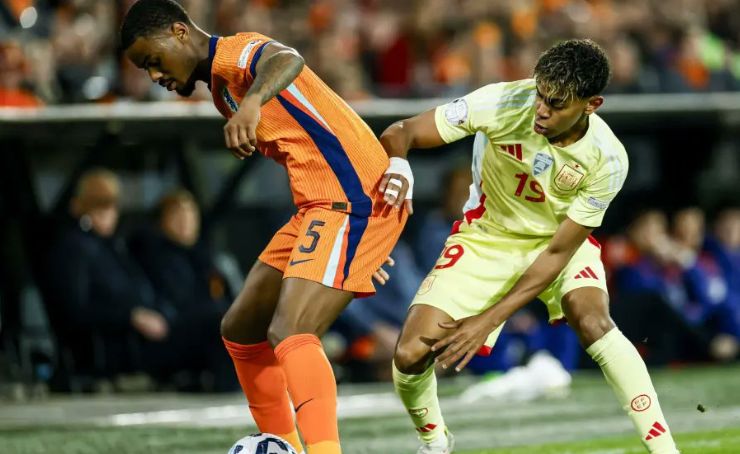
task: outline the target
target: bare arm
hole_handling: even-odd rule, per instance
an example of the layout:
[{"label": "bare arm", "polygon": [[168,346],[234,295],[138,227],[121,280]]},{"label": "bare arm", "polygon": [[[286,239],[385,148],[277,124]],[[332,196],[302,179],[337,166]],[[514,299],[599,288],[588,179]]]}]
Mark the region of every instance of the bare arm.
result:
[{"label": "bare arm", "polygon": [[250,98],[256,98],[261,106],[274,97],[290,85],[301,72],[305,64],[304,59],[293,49],[272,41],[263,51],[262,55],[255,68],[256,76],[243,101],[242,105]]},{"label": "bare arm", "polygon": [[440,146],[445,144],[438,131],[435,120],[435,109],[431,109],[411,118],[399,121],[392,124],[384,131],[380,137],[380,141],[389,157],[398,157],[406,159],[408,152],[411,148],[430,148]]},{"label": "bare arm", "polygon": [[[380,137],[380,141],[391,161],[391,165],[384,175],[380,183],[379,190],[384,193],[384,199],[388,204],[399,208],[403,202],[409,214],[413,214],[412,198],[413,182],[413,177],[406,161],[408,152],[412,148],[431,148],[445,144],[438,131],[435,120],[435,110],[432,109],[414,117],[396,122],[389,126]],[[398,168],[393,167],[398,164]]]},{"label": "bare arm", "polygon": [[272,41],[264,50],[255,67],[255,78],[239,106],[238,111],[232,116],[224,127],[225,141],[227,146],[237,158],[243,159],[254,152],[257,144],[256,129],[260,119],[260,107],[290,85],[301,72],[305,64],[303,58],[293,49]]}]

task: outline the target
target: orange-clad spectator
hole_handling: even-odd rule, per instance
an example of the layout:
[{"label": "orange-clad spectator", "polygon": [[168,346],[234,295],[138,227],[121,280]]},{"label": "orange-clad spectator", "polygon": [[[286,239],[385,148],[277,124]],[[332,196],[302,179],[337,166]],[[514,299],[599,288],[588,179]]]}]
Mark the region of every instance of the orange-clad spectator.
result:
[{"label": "orange-clad spectator", "polygon": [[38,107],[43,103],[29,90],[23,85],[26,84],[29,72],[22,48],[16,42],[7,42],[5,43],[0,43],[0,106],[19,107]]}]

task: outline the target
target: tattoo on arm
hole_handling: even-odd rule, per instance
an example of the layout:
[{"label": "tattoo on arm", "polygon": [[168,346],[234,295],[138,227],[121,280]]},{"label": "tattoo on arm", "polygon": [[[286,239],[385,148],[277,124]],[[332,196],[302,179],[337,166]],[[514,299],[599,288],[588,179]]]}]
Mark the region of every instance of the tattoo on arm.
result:
[{"label": "tattoo on arm", "polygon": [[294,52],[284,51],[279,51],[269,57],[259,65],[255,79],[253,83],[247,92],[247,96],[256,95],[260,96],[261,104],[265,104],[269,100],[274,97],[290,85],[299,74],[304,66],[304,62],[303,58]]}]

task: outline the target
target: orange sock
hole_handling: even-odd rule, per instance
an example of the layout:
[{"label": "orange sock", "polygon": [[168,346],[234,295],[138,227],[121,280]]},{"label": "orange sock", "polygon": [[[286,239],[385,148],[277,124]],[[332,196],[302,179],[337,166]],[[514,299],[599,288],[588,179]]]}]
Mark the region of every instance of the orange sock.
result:
[{"label": "orange sock", "polygon": [[247,399],[251,413],[260,431],[275,434],[286,440],[300,453],[302,449],[299,437],[295,428],[295,424],[288,394],[285,376],[277,360],[270,344],[266,341],[258,344],[246,345],[235,343],[224,338],[223,341],[233,361],[240,384]]},{"label": "orange sock", "polygon": [[289,390],[296,410],[296,417],[299,429],[307,445],[308,454],[341,454],[337,421],[337,394],[335,378],[330,364],[322,348],[322,344],[316,336],[308,334],[300,334],[288,337],[275,347],[275,354],[286,376]]}]

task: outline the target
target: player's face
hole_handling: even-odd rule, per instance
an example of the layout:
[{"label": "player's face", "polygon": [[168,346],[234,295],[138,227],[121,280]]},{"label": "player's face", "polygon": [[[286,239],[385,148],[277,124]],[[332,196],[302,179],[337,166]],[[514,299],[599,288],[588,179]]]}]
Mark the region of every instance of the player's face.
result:
[{"label": "player's face", "polygon": [[190,96],[195,89],[195,81],[193,74],[197,61],[188,44],[189,40],[170,32],[166,32],[162,34],[145,37],[139,37],[125,52],[127,57],[138,67],[147,71],[152,81],[166,88],[170,91],[175,91],[182,96]]},{"label": "player's face", "polygon": [[603,98],[596,96],[586,99],[581,99],[577,98],[569,101],[562,99],[546,97],[542,94],[544,91],[538,86],[535,105],[536,111],[535,119],[533,127],[535,132],[551,139],[562,136],[575,128],[584,117],[584,116],[594,112],[603,102]]}]

